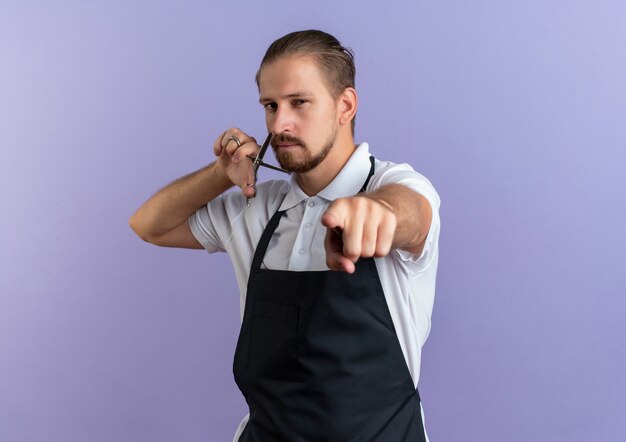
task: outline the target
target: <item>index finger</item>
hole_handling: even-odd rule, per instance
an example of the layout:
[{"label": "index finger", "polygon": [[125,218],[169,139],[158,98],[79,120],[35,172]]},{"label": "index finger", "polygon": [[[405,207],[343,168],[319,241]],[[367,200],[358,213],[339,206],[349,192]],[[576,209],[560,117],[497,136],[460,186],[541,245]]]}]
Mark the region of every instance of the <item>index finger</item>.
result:
[{"label": "index finger", "polygon": [[220,134],[214,143],[214,154],[216,157],[220,155],[222,151],[221,141],[226,133],[228,131],[224,131],[224,132]]}]

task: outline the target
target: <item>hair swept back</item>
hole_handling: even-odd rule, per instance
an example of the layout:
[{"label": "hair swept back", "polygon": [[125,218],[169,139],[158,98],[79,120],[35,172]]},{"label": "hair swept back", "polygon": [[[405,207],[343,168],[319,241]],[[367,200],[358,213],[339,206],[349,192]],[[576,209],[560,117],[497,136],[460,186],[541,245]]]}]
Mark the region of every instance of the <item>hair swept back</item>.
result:
[{"label": "hair swept back", "polygon": [[[312,57],[316,62],[326,80],[329,91],[332,97],[336,100],[347,87],[355,88],[355,77],[356,73],[353,49],[342,46],[334,36],[319,30],[304,30],[290,33],[274,41],[267,50],[255,77],[257,88],[260,88],[260,72],[264,66],[282,57],[307,55]],[[356,113],[351,122],[352,135],[354,136]]]}]

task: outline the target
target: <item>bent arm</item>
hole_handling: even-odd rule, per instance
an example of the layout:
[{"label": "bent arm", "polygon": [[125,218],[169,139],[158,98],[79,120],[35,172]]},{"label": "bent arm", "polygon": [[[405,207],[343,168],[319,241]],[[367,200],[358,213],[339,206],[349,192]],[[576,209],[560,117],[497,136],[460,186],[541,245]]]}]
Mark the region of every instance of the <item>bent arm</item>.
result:
[{"label": "bent arm", "polygon": [[254,191],[250,184],[254,182],[252,162],[248,160],[249,156],[258,151],[257,141],[237,128],[231,128],[218,136],[214,144],[214,150],[217,160],[209,165],[175,181],[159,191],[141,206],[129,220],[129,225],[139,237],[148,242],[162,246],[200,249],[204,247],[196,240],[186,221],[194,212],[214,199],[235,184],[240,186],[245,196],[252,196]]},{"label": "bent arm", "polygon": [[232,181],[222,173],[216,162],[176,180],[159,191],[144,203],[130,218],[129,225],[137,235],[145,241],[161,246],[199,249],[203,248],[193,235],[186,221],[196,210],[214,199],[233,185]]}]

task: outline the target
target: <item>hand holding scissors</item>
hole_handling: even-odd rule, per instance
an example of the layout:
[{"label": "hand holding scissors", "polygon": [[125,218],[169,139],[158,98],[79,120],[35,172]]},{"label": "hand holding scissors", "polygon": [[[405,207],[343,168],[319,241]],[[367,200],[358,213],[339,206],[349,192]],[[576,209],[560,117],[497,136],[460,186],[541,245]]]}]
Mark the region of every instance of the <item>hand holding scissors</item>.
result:
[{"label": "hand holding scissors", "polygon": [[254,194],[246,199],[246,203],[247,207],[250,207],[250,198],[254,198],[256,195],[256,185],[258,178],[258,170],[260,166],[262,166],[289,174],[290,172],[275,166],[265,163],[262,161],[265,154],[270,143],[273,134],[270,132],[267,137],[256,156],[253,159],[250,155],[249,157],[253,162],[253,182],[252,186],[254,190]]},{"label": "hand holding scissors", "polygon": [[[288,172],[275,166],[264,163],[262,159],[268,148],[273,135],[270,131],[260,149],[255,138],[248,135],[237,128],[230,128],[219,136],[214,145],[214,152],[218,159],[217,160],[219,167],[228,180],[241,188],[243,193],[246,198],[246,204],[250,208],[250,199],[256,195],[256,186],[258,175],[258,168],[262,166],[286,173]],[[248,159],[252,161],[252,164],[248,163]]]}]

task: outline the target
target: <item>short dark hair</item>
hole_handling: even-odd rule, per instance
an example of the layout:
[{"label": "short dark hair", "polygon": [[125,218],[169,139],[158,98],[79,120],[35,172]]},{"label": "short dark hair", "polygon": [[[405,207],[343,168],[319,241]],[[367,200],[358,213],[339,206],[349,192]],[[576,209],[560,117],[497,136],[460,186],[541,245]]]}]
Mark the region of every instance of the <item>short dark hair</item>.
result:
[{"label": "short dark hair", "polygon": [[[305,30],[290,33],[273,42],[268,48],[255,77],[257,86],[260,90],[260,73],[263,67],[281,57],[309,55],[315,60],[326,80],[330,94],[336,100],[347,87],[355,88],[355,79],[356,71],[354,61],[354,53],[352,49],[344,47],[336,38],[329,34],[319,30]],[[356,113],[351,122],[352,135],[354,136]]]}]

